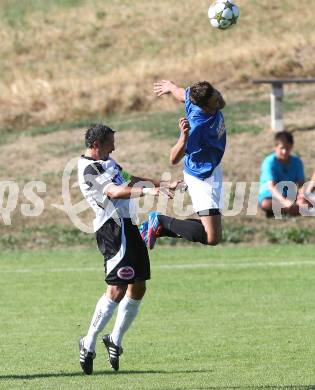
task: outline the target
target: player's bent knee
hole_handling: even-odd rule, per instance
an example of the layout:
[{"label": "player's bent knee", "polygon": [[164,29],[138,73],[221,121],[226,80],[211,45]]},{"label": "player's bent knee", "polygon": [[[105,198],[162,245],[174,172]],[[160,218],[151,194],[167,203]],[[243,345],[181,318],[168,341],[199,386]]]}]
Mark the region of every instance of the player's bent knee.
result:
[{"label": "player's bent knee", "polygon": [[221,240],[218,238],[210,238],[212,239],[208,239],[207,244],[207,245],[212,246],[217,246],[220,242]]},{"label": "player's bent knee", "polygon": [[126,285],[118,286],[113,285],[109,285],[106,293],[107,297],[113,301],[118,302],[120,302],[123,298],[126,292],[127,288],[127,286]]},{"label": "player's bent knee", "polygon": [[221,242],[222,238],[222,234],[221,230],[217,230],[219,231],[208,233],[207,236],[207,240],[206,245],[211,246],[216,246]]}]

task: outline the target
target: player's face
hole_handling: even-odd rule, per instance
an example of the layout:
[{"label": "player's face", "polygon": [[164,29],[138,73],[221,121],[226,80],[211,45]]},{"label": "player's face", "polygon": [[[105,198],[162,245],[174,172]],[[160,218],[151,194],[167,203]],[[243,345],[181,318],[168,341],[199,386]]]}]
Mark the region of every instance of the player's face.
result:
[{"label": "player's face", "polygon": [[106,146],[107,146],[108,153],[112,153],[115,149],[115,140],[114,133],[110,133],[107,138]]},{"label": "player's face", "polygon": [[205,111],[211,113],[215,113],[217,111],[218,107],[218,100],[216,95],[213,95],[208,101],[206,108],[205,106]]},{"label": "player's face", "polygon": [[276,156],[280,161],[287,162],[289,159],[292,149],[292,145],[284,141],[278,141],[278,142],[275,146],[275,152]]},{"label": "player's face", "polygon": [[107,135],[106,142],[103,144],[99,144],[98,147],[98,152],[100,156],[100,158],[109,157],[107,156],[115,150],[115,144],[114,133],[111,133]]}]

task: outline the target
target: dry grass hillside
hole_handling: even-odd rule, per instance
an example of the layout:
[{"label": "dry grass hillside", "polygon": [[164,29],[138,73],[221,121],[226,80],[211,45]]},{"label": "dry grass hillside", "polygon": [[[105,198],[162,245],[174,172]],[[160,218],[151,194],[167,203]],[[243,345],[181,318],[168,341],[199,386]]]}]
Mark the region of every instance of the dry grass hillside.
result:
[{"label": "dry grass hillside", "polygon": [[[315,36],[312,12],[300,12],[311,8],[309,1],[238,0],[241,10],[241,18],[238,25],[230,31],[216,31],[210,27],[207,18],[208,0],[165,1],[122,0],[0,0],[0,180],[14,180],[19,188],[17,207],[13,213],[11,227],[0,223],[0,248],[13,249],[42,248],[83,244],[94,245],[93,237],[82,233],[73,225],[66,214],[51,205],[62,203],[61,180],[66,162],[82,153],[84,128],[91,120],[102,119],[117,130],[117,150],[113,156],[130,172],[147,176],[159,176],[162,171],[169,170],[178,177],[182,176],[180,167],[170,168],[168,162],[168,151],[178,136],[177,121],[184,111],[169,98],[157,99],[152,95],[152,82],[160,77],[173,79],[183,85],[198,79],[209,79],[222,89],[227,102],[225,114],[229,137],[228,149],[224,159],[225,181],[258,181],[261,160],[272,149],[272,136],[269,130],[269,88],[253,86],[249,80],[259,76],[315,76]],[[292,219],[284,221],[268,221],[261,215],[248,217],[244,213],[232,218],[224,218],[224,241],[230,243],[315,242],[313,218]],[[315,132],[315,85],[286,87],[285,116],[287,127],[296,134],[296,151],[305,161],[307,177],[315,170],[314,136]],[[44,202],[44,212],[38,217],[22,217],[21,204],[27,201],[23,193],[24,185],[32,179],[46,182],[46,192],[40,195]],[[71,191],[74,204],[82,198],[75,186]],[[92,214],[86,214],[83,219],[89,220]],[[173,212],[171,203],[167,212]]]},{"label": "dry grass hillside", "polygon": [[275,2],[270,0],[237,0],[242,12],[239,24],[233,30],[222,32],[210,28],[207,18],[209,0],[163,1],[132,0],[0,0],[0,125],[3,130],[24,129],[33,125],[70,121],[118,112],[157,110],[173,108],[163,100],[158,101],[150,94],[153,80],[161,78],[170,78],[185,84],[197,79],[208,79],[238,96],[240,88],[244,93],[253,87],[247,82],[254,76],[291,76],[295,75],[304,76],[315,75],[314,51],[315,47],[314,17],[309,0],[284,0]]}]

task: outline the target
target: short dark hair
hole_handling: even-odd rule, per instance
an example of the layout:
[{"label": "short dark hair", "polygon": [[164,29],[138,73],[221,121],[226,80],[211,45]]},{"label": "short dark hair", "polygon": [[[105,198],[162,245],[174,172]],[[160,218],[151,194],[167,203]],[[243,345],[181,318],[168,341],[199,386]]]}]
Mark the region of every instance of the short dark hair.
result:
[{"label": "short dark hair", "polygon": [[274,139],[276,145],[279,142],[284,141],[292,146],[293,146],[294,142],[294,138],[292,134],[293,133],[291,133],[287,131],[283,131],[276,133]]},{"label": "short dark hair", "polygon": [[212,97],[215,90],[211,84],[209,82],[205,81],[199,81],[191,86],[190,89],[190,100],[196,105],[200,107],[205,107],[207,104],[210,98]]},{"label": "short dark hair", "polygon": [[85,134],[85,144],[87,148],[92,148],[95,141],[98,141],[102,144],[104,144],[109,134],[114,133],[116,132],[109,127],[103,124],[92,124]]}]

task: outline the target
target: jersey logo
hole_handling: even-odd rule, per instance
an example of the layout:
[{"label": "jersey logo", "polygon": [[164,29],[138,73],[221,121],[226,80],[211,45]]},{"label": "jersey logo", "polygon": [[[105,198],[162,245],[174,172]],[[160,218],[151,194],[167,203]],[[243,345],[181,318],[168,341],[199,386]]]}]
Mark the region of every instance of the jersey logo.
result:
[{"label": "jersey logo", "polygon": [[128,266],[124,267],[123,267],[119,269],[118,268],[117,275],[120,279],[126,280],[130,280],[134,278],[135,274],[135,272],[133,268]]}]

